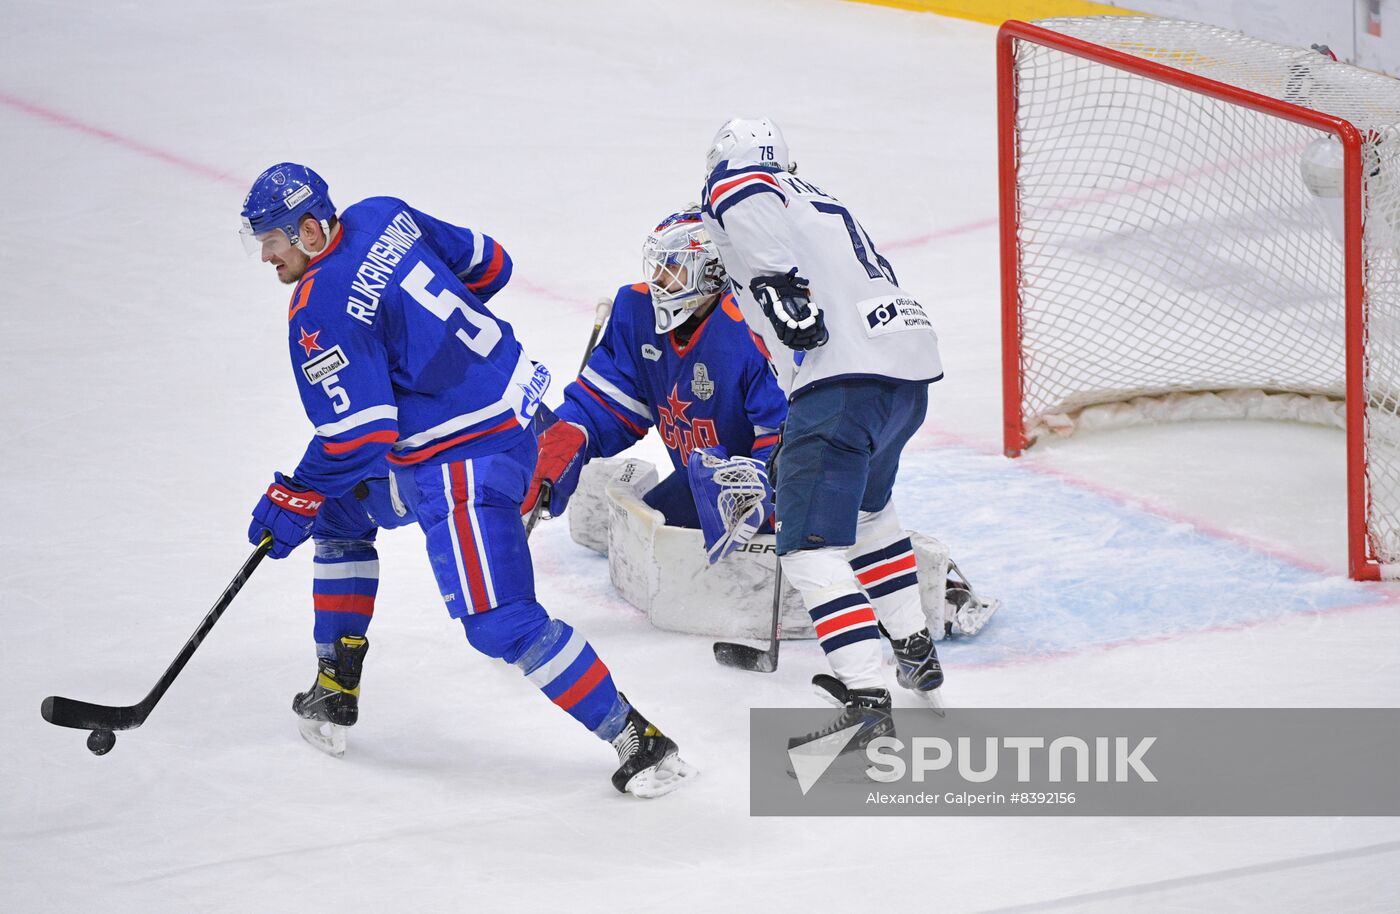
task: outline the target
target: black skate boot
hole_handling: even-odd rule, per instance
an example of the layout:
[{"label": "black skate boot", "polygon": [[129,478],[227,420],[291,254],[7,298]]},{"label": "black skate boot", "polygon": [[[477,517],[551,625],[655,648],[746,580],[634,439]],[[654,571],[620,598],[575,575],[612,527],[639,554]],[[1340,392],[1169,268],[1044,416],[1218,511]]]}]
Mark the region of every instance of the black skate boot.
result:
[{"label": "black skate boot", "polygon": [[851,689],[835,677],[827,674],[819,674],[811,680],[819,696],[843,708],[842,712],[827,726],[803,736],[790,738],[788,742],[790,774],[801,779],[805,768],[795,756],[809,756],[818,760],[819,772],[825,772],[831,765],[833,771],[840,772],[842,757],[858,754],[857,768],[864,768],[863,753],[867,745],[876,738],[896,735],[892,714],[892,700],[889,691],[883,688]]},{"label": "black skate boot", "polygon": [[937,691],[945,680],[934,642],[926,629],[901,640],[890,640],[897,662],[897,680],[900,685],[915,692],[936,711],[943,713],[941,698]]},{"label": "black skate boot", "polygon": [[295,696],[291,707],[301,719],[300,727],[303,737],[315,747],[336,757],[343,756],[346,746],[345,729],[357,723],[359,687],[363,664],[368,647],[367,639],[361,636],[346,635],[335,643],[335,659],[320,658],[317,678],[310,689]]},{"label": "black skate boot", "polygon": [[643,798],[659,797],[676,789],[687,779],[695,776],[699,772],[679,757],[677,744],[661,732],[633,707],[629,709],[625,726],[611,742],[618,754],[620,766],[612,777],[612,784],[619,791]]}]

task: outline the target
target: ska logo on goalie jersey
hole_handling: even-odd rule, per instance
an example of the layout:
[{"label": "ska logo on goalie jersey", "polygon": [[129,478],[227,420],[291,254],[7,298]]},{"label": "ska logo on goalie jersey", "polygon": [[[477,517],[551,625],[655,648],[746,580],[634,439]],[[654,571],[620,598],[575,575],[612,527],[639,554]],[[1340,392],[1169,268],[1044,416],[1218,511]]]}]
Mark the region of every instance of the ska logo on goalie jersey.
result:
[{"label": "ska logo on goalie jersey", "polygon": [[666,446],[677,454],[683,466],[687,463],[692,452],[697,448],[713,447],[720,444],[714,420],[709,418],[690,418],[686,413],[695,402],[679,398],[677,383],[665,400],[665,405],[657,404],[658,429]]}]

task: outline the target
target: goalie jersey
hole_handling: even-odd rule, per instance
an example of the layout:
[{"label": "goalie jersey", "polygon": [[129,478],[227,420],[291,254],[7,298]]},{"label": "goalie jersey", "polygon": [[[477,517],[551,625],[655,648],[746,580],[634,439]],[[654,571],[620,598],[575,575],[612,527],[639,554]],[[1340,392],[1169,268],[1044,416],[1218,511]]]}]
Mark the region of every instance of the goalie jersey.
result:
[{"label": "goalie jersey", "polygon": [[[714,168],[703,191],[702,219],[717,247],[745,318],[771,352],[781,386],[792,396],[815,384],[856,377],[931,382],[943,377],[937,337],[924,304],[900,288],[891,265],[877,250],[861,225],[840,201],[808,182],[773,165],[751,164],[735,165],[723,160]],[[793,268],[810,283],[811,300],[822,309],[830,338],[825,345],[801,354],[784,347],[748,287],[755,276],[785,274]]]},{"label": "goalie jersey", "polygon": [[786,415],[786,402],[766,358],[749,331],[731,295],[726,293],[682,347],[672,333],[656,334],[649,288],[642,283],[619,289],[607,327],[579,377],[565,389],[565,401],[555,412],[559,419],[580,425],[588,432],[587,459],[615,455],[641,439],[649,427],[655,424],[677,470],[684,470],[692,452],[699,447],[722,447],[729,456],[750,456],[765,462],[778,438],[778,430]]},{"label": "goalie jersey", "polygon": [[289,349],[302,403],[316,432],[293,476],[301,483],[328,497],[342,495],[387,460],[391,467],[458,459],[505,450],[528,434],[526,424],[549,382],[548,371],[526,358],[509,324],[494,316],[484,305],[510,279],[511,263],[503,248],[488,236],[435,219],[392,197],[369,198],[344,210],[329,246],[316,256],[294,290],[289,307]]}]

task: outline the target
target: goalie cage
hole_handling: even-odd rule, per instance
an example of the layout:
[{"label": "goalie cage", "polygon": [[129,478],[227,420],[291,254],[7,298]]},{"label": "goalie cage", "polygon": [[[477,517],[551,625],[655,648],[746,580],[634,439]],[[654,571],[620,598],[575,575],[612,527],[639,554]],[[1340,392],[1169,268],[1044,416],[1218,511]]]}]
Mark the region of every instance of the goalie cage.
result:
[{"label": "goalie cage", "polygon": [[1288,418],[1331,423],[1347,429],[1349,571],[1356,579],[1400,578],[1400,257],[1395,231],[1400,222],[1400,82],[1306,50],[1277,45],[1213,26],[1166,19],[1110,16],[1005,23],[998,35],[998,99],[1002,272],[1004,441],[1006,455],[1015,456],[1046,432],[1069,434],[1077,427],[1170,418]]}]

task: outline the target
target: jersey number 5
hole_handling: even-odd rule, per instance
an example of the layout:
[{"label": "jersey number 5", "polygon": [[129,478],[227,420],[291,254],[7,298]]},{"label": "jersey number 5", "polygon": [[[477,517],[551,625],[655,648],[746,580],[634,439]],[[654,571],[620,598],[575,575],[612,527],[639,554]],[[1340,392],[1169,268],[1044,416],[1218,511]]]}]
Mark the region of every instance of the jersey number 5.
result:
[{"label": "jersey number 5", "polygon": [[459,327],[455,334],[469,349],[483,357],[488,356],[502,337],[501,330],[494,320],[473,310],[463,299],[446,286],[436,293],[429,292],[427,287],[436,277],[431,268],[420,261],[402,281],[401,286],[415,301],[444,322],[452,323],[454,314],[460,314],[462,319],[476,333],[469,333],[466,327]]}]

